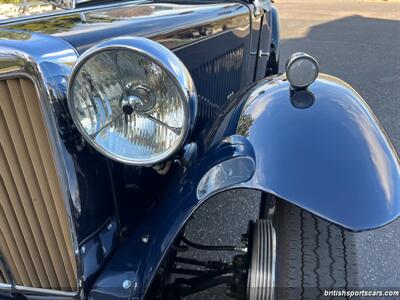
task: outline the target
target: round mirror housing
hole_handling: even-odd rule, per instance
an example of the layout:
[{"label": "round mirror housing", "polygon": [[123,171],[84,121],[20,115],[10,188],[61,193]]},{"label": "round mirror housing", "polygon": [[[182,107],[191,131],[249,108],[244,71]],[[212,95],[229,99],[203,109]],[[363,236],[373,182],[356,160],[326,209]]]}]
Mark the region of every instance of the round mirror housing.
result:
[{"label": "round mirror housing", "polygon": [[292,89],[305,89],[315,81],[318,76],[319,72],[319,66],[317,61],[311,56],[305,53],[301,52],[297,52],[292,55],[288,60],[286,64],[286,74],[287,78],[291,85]]}]

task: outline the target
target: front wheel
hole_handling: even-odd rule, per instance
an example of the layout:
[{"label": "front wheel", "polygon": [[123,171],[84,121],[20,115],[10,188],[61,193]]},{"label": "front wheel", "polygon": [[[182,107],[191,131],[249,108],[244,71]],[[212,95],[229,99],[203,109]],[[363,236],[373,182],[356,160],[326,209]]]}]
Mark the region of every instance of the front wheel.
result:
[{"label": "front wheel", "polygon": [[276,283],[275,292],[275,299],[314,299],[323,298],[325,291],[349,289],[357,287],[357,266],[355,242],[352,234],[339,227],[288,203],[279,199],[274,217],[274,227],[276,231],[277,247]]}]

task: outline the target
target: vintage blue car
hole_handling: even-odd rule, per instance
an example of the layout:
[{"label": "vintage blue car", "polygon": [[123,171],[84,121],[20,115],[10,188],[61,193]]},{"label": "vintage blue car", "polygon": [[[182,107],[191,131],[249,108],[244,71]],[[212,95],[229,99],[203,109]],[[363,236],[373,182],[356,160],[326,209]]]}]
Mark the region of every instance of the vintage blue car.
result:
[{"label": "vintage blue car", "polygon": [[[96,0],[62,0],[40,3],[16,0],[0,6],[0,299],[79,299],[102,300],[155,299],[181,299],[220,285],[228,298],[251,300],[278,299],[316,299],[332,289],[349,289],[358,287],[354,240],[349,231],[361,231],[383,226],[400,215],[400,168],[399,157],[374,114],[356,91],[339,79],[320,73],[317,60],[300,51],[291,56],[283,73],[279,73],[280,44],[278,12],[270,0],[150,0],[120,1]],[[261,191],[259,220],[251,220],[238,245],[205,244],[187,237],[185,227],[198,208],[216,194],[234,189],[249,189]],[[232,252],[232,261],[201,260],[187,254],[190,248],[206,251]]]}]

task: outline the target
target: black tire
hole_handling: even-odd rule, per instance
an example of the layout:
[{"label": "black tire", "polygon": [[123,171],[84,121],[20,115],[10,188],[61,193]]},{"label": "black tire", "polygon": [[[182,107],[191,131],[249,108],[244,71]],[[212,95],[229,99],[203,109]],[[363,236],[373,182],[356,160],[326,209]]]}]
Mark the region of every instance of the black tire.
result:
[{"label": "black tire", "polygon": [[[338,290],[350,290],[358,287],[357,276],[356,248],[353,234],[339,227],[284,201],[279,200],[274,218],[274,224],[277,236],[277,264],[276,299],[297,299],[330,299],[324,295],[325,291]],[[336,297],[332,299],[346,299],[346,297],[338,298]]]}]

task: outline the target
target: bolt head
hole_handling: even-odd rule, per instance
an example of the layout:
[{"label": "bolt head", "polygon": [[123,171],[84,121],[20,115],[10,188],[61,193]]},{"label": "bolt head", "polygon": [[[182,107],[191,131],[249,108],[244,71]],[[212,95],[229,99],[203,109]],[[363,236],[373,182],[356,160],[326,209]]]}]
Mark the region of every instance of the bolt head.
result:
[{"label": "bolt head", "polygon": [[142,242],[146,244],[149,242],[149,235],[146,235],[142,236]]},{"label": "bolt head", "polygon": [[124,282],[123,280],[122,286],[124,289],[128,289],[132,286],[132,282],[129,280],[125,280]]}]

